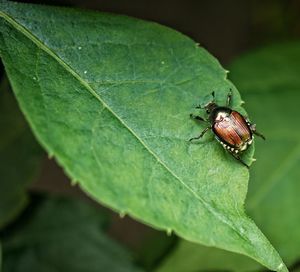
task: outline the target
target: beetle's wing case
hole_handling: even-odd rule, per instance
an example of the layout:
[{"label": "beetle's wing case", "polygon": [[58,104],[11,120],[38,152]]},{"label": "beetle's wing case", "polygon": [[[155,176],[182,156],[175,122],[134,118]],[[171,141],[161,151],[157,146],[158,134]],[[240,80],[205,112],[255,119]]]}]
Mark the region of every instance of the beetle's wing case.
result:
[{"label": "beetle's wing case", "polygon": [[241,114],[236,111],[231,111],[231,113],[224,114],[220,113],[220,117],[215,120],[212,127],[213,131],[219,140],[224,143],[235,149],[242,150],[246,149],[248,144],[250,144],[252,140],[252,133],[250,128],[245,119]]}]

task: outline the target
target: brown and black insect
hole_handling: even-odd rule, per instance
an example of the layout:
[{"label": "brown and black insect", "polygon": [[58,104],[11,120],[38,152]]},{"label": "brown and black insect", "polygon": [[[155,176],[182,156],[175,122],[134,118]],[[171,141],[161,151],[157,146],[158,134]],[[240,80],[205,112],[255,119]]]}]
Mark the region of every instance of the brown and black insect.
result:
[{"label": "brown and black insect", "polygon": [[248,119],[238,112],[230,108],[231,104],[232,96],[231,90],[227,97],[227,101],[226,106],[218,106],[215,102],[215,95],[212,91],[213,100],[209,102],[202,107],[198,106],[195,108],[205,109],[209,119],[205,119],[201,117],[196,115],[190,114],[190,117],[197,120],[209,123],[209,126],[205,128],[199,136],[190,139],[190,141],[200,139],[207,131],[211,129],[215,136],[215,137],[230,154],[237,160],[248,168],[250,167],[241,159],[240,154],[248,148],[252,144],[253,140],[253,134],[257,135],[265,140],[265,137],[263,135],[256,131],[256,124],[251,124]]}]

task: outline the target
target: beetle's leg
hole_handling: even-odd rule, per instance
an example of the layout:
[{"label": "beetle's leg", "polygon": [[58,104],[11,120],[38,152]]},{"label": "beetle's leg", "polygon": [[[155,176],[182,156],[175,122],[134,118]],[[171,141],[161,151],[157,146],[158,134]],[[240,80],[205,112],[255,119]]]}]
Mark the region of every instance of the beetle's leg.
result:
[{"label": "beetle's leg", "polygon": [[[215,93],[213,90],[211,94],[213,98],[214,99],[210,102],[215,102]],[[198,105],[194,108],[199,109],[203,109],[206,107],[204,106]]]},{"label": "beetle's leg", "polygon": [[200,116],[195,115],[191,114],[190,113],[190,117],[194,119],[199,121],[208,122],[208,121]]},{"label": "beetle's leg", "polygon": [[212,102],[215,102],[215,92],[213,90],[211,94],[213,98]]},{"label": "beetle's leg", "polygon": [[229,152],[232,156],[242,164],[248,168],[249,170],[249,166],[241,159],[239,155],[235,153]]},{"label": "beetle's leg", "polygon": [[227,107],[230,107],[231,106],[232,98],[232,91],[231,88],[227,96],[227,102],[226,103]]},{"label": "beetle's leg", "polygon": [[264,140],[266,140],[266,139],[264,135],[260,133],[255,130],[256,131],[253,131],[254,134],[260,137]]},{"label": "beetle's leg", "polygon": [[202,134],[198,135],[200,136],[194,137],[188,140],[190,141],[202,138],[206,132],[210,129],[211,129],[211,126],[210,126],[206,128],[200,133]]},{"label": "beetle's leg", "polygon": [[251,123],[250,128],[253,133],[254,134],[260,137],[264,140],[266,139],[264,135],[260,133],[256,130],[256,125],[255,124],[252,124]]}]

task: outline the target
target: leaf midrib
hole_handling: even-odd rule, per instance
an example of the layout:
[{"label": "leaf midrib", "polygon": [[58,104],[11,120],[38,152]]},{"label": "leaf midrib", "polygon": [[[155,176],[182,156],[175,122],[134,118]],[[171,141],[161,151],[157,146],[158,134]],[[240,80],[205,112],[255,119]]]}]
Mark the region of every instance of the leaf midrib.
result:
[{"label": "leaf midrib", "polygon": [[230,228],[235,232],[242,238],[252,244],[250,240],[243,234],[239,232],[237,228],[232,224],[228,218],[224,216],[208,203],[191,188],[174,173],[145,143],[110,107],[84,79],[76,72],[72,68],[72,67],[65,62],[54,52],[49,48],[32,33],[29,30],[14,19],[8,14],[0,10],[0,16],[2,17],[16,29],[37,45],[41,49],[45,52],[52,57],[73,76],[95,97],[98,101],[102,103],[104,107],[108,109],[108,110],[125,128],[129,130],[132,134],[143,146],[172,176],[176,179],[189,191],[203,204],[205,208],[219,220]]}]

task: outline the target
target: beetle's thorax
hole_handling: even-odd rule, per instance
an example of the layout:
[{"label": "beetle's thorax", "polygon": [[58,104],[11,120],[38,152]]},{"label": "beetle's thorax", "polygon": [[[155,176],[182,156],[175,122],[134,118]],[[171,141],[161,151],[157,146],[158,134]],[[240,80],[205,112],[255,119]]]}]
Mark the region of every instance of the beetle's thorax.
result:
[{"label": "beetle's thorax", "polygon": [[217,122],[221,122],[222,121],[227,119],[225,118],[229,118],[229,116],[232,110],[231,109],[226,107],[222,107],[216,106],[211,112],[209,116],[211,123]]}]

